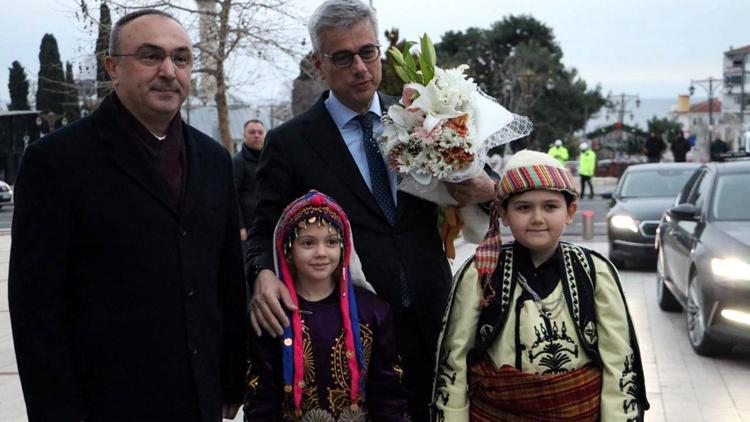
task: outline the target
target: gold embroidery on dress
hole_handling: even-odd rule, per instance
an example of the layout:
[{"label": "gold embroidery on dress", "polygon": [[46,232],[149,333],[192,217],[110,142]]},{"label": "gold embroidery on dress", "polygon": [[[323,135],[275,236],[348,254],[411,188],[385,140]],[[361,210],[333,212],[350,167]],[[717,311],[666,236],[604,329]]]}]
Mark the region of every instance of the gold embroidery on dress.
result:
[{"label": "gold embroidery on dress", "polygon": [[255,395],[259,382],[259,374],[255,370],[255,366],[252,360],[248,360],[248,365],[246,375],[247,387],[251,394]]},{"label": "gold embroidery on dress", "polygon": [[[333,413],[338,416],[343,409],[348,407],[351,403],[350,396],[350,387],[349,383],[350,375],[346,353],[345,339],[343,331],[335,340],[331,353],[331,375],[334,386],[328,390],[328,404]],[[367,372],[370,362],[372,350],[373,334],[368,324],[360,323],[360,338],[362,343],[366,369],[361,375],[362,379],[366,381]]]}]

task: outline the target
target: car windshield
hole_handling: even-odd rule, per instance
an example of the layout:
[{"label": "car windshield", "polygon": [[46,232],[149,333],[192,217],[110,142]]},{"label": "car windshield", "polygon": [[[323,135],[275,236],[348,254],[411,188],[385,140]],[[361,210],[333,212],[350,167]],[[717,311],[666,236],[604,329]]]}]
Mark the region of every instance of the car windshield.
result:
[{"label": "car windshield", "polygon": [[747,202],[750,197],[750,173],[721,174],[716,183],[711,212],[714,220],[727,221],[750,220],[750,207],[747,206]]},{"label": "car windshield", "polygon": [[683,169],[659,169],[640,171],[635,171],[627,173],[621,183],[619,194],[620,197],[675,197],[680,191],[689,178],[695,170],[694,168],[685,168]]}]

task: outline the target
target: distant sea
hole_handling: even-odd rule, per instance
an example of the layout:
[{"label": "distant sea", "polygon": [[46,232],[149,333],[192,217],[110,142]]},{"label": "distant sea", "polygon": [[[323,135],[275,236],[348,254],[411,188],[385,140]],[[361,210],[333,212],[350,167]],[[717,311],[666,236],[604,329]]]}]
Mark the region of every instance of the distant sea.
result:
[{"label": "distant sea", "polygon": [[[647,121],[656,116],[660,118],[669,117],[669,113],[676,107],[677,101],[677,97],[673,98],[645,98],[641,99],[640,106],[636,108],[635,104],[632,100],[626,104],[627,111],[624,117],[624,123],[631,126],[636,126],[643,130],[647,130]],[[616,113],[609,112],[609,119],[606,119],[606,109],[602,109],[599,113],[590,119],[585,130],[588,133],[601,127],[613,124],[617,119]],[[633,118],[629,117],[631,111]]]}]

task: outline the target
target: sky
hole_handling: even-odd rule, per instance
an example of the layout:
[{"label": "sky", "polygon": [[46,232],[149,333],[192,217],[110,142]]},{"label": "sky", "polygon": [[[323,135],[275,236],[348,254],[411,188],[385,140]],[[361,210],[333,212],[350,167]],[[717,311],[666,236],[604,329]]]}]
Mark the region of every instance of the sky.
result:
[{"label": "sky", "polygon": [[[414,40],[426,31],[436,43],[447,30],[462,31],[470,27],[486,28],[507,15],[530,15],[551,27],[564,55],[563,62],[568,67],[574,67],[589,86],[601,86],[603,93],[638,95],[642,98],[673,98],[686,93],[691,80],[721,76],[723,52],[729,49],[750,44],[750,33],[747,22],[750,17],[750,0],[631,0],[625,1],[597,0],[437,0],[425,1],[403,0],[371,0],[377,11],[381,33],[390,28],[398,27],[403,38]],[[86,63],[85,57],[93,51],[93,35],[85,30],[75,18],[76,0],[0,0],[0,27],[4,29],[0,42],[0,103],[8,103],[8,70],[13,60],[19,60],[32,80],[38,72],[38,53],[42,35],[53,32],[57,40],[63,60]],[[290,60],[287,69],[240,87],[234,92],[240,99],[249,97],[271,99],[287,95],[290,91],[290,80],[299,73],[296,64]],[[320,0],[291,0],[297,3],[297,10],[305,16],[319,4]],[[706,95],[698,88],[696,95]],[[383,36],[380,43],[387,45]]]}]

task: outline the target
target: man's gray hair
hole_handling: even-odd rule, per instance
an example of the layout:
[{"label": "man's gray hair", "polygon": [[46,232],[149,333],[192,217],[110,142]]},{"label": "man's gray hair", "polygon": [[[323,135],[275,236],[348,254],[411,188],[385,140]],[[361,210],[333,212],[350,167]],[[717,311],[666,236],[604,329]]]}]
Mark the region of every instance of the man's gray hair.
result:
[{"label": "man's gray hair", "polygon": [[313,50],[316,54],[321,52],[321,43],[320,36],[323,31],[327,29],[336,29],[349,28],[365,19],[369,20],[374,30],[376,37],[378,33],[377,19],[374,10],[364,3],[358,0],[328,0],[319,6],[313,13],[308,22],[308,29],[312,44]]},{"label": "man's gray hair", "polygon": [[150,15],[157,15],[169,18],[182,25],[175,17],[168,13],[157,9],[140,9],[124,16],[119,19],[112,28],[109,39],[108,55],[112,56],[115,54],[121,54],[122,52],[118,51],[120,34],[122,28],[132,21],[140,17]]}]

